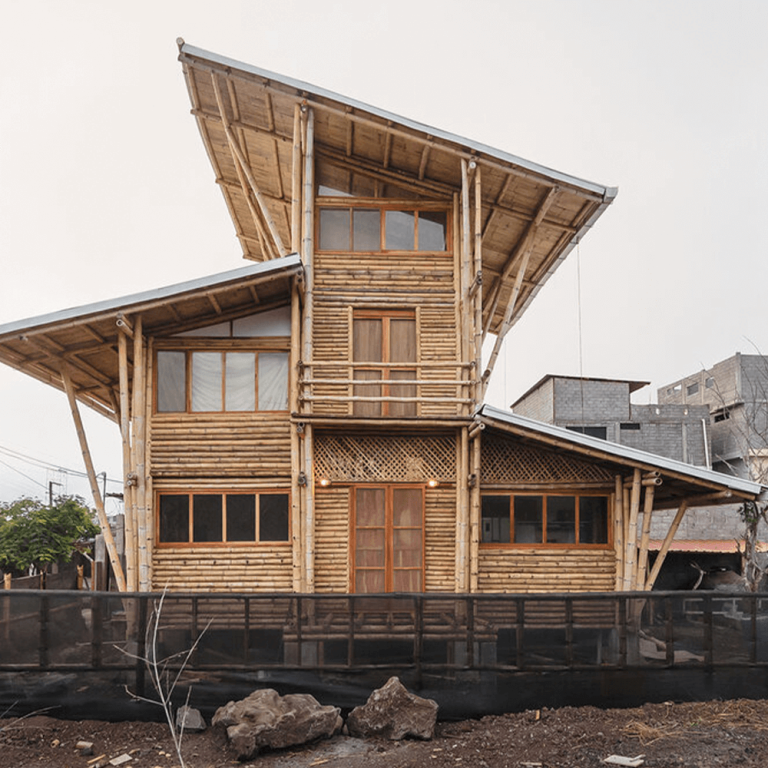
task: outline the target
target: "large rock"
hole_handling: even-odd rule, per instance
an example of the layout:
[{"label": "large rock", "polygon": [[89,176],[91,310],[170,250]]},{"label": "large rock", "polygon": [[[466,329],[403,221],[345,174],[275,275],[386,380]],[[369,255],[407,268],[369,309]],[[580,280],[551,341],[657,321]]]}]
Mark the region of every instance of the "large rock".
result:
[{"label": "large rock", "polygon": [[372,693],[365,705],[356,707],[347,718],[347,728],[351,736],[360,737],[376,736],[396,740],[410,737],[428,740],[433,737],[437,717],[438,705],[434,700],[422,698],[408,692],[397,677],[391,677],[385,685]]},{"label": "large rock", "polygon": [[281,697],[274,689],[260,689],[238,702],[230,702],[216,711],[212,721],[213,728],[226,733],[227,739],[241,760],[249,759],[265,748],[283,748],[306,743],[321,738],[337,734],[343,726],[339,708],[320,705],[314,697],[308,694],[292,694]]}]

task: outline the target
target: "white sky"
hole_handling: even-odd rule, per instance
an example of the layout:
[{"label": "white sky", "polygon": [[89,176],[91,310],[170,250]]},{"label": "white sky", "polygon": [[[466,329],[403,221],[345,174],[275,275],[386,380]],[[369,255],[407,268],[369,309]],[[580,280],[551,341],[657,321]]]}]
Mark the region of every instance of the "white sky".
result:
[{"label": "white sky", "polygon": [[[239,245],[190,111],[175,40],[181,35],[189,44],[297,78],[589,180],[619,187],[619,196],[578,248],[561,268],[508,337],[488,399],[506,406],[546,373],[624,378],[652,381],[639,397],[655,400],[655,388],[738,352],[768,351],[765,298],[768,275],[768,187],[768,4],[762,0],[418,0],[226,0],[208,1],[0,0],[0,324],[242,266]],[[43,496],[51,479],[68,492],[87,493],[87,483],[10,457],[7,449],[65,468],[84,469],[65,395],[0,365],[0,502],[26,494]],[[121,476],[118,427],[83,410],[97,472]]]}]

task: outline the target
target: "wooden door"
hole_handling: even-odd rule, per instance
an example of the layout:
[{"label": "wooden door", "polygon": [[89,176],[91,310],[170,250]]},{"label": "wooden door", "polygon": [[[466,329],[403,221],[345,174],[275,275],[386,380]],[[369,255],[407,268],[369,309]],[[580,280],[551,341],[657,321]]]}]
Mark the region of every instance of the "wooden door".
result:
[{"label": "wooden door", "polygon": [[359,593],[401,592],[422,592],[424,579],[423,488],[408,486],[357,487],[354,494],[352,565],[352,591]]}]

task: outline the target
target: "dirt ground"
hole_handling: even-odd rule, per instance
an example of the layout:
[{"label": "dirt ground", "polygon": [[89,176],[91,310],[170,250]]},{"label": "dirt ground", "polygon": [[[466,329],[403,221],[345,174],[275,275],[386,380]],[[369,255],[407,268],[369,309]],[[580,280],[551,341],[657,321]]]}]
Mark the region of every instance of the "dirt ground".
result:
[{"label": "dirt ground", "polygon": [[[571,768],[602,765],[611,754],[632,758],[642,755],[646,767],[709,768],[715,766],[768,767],[768,701],[735,700],[703,703],[664,703],[623,710],[602,710],[592,707],[549,709],[486,717],[479,720],[439,724],[433,741],[364,741],[342,736],[299,749],[263,753],[249,762],[239,764],[211,731],[185,735],[182,749],[187,768],[222,768],[235,765],[263,768],[442,768]],[[66,721],[36,714],[19,720],[0,720],[0,768],[94,768],[112,763],[130,768],[173,768],[179,764],[166,726],[160,723],[132,722]],[[93,754],[81,755],[75,746],[78,741],[93,741]],[[121,756],[131,758],[119,764]]]}]

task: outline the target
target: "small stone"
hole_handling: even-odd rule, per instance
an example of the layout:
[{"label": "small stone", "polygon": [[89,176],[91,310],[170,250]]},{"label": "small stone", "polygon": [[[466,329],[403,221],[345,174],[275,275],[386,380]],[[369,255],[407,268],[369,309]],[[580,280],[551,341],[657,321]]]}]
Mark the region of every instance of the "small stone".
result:
[{"label": "small stone", "polygon": [[206,730],[206,723],[199,710],[193,708],[185,705],[177,709],[176,718],[176,727],[178,731],[195,732],[201,732]]}]

